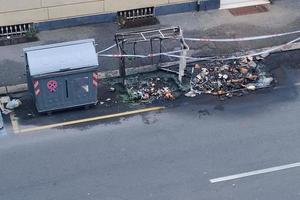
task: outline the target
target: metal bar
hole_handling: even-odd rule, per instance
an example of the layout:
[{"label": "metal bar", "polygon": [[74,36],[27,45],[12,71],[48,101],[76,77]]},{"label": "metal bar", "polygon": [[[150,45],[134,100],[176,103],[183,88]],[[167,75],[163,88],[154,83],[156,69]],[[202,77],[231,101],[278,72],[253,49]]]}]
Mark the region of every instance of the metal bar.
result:
[{"label": "metal bar", "polygon": [[[119,60],[119,73],[122,80],[122,84],[125,85],[125,82],[126,70],[124,74],[125,62],[123,57],[120,57]],[[120,55],[122,55],[122,52],[120,42],[117,37],[116,35],[115,37],[115,41]],[[124,44],[122,41],[122,46],[124,46]]]},{"label": "metal bar", "polygon": [[158,30],[162,37],[163,38],[165,38],[164,34],[160,31],[162,30]]},{"label": "metal bar", "polygon": [[159,63],[161,61],[162,55],[161,56],[162,50],[162,39],[160,39],[160,50]]},{"label": "metal bar", "polygon": [[[120,75],[122,79],[122,84],[124,85],[126,84],[125,80],[126,76],[126,66],[125,57],[121,57],[120,60],[121,64],[121,68],[120,73],[121,71]],[[124,51],[124,42],[122,42],[121,45],[120,50],[120,54],[123,55]]]},{"label": "metal bar", "polygon": [[[133,43],[133,54],[136,55],[136,43]],[[135,58],[134,57],[134,59],[135,59]]]},{"label": "metal bar", "polygon": [[[151,38],[150,41],[151,54],[153,54],[153,41]],[[154,58],[152,55],[151,60],[153,66],[154,63]]]},{"label": "metal bar", "polygon": [[[169,28],[162,28],[160,29],[159,30],[164,31],[173,31],[178,32],[180,31],[180,27],[171,27]],[[121,33],[117,33],[117,35],[125,35],[136,34],[140,34],[140,32],[135,31],[128,31],[130,32]],[[143,33],[153,32],[157,31],[158,29],[148,29],[141,31]]]},{"label": "metal bar", "polygon": [[143,34],[144,33],[140,33],[140,35],[145,39],[143,40],[147,40]]}]

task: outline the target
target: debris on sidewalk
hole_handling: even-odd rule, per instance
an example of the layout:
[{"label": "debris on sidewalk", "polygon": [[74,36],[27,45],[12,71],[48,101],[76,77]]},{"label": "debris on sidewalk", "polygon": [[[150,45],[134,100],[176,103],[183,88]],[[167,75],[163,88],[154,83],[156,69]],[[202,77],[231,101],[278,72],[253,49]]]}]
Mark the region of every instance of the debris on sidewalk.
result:
[{"label": "debris on sidewalk", "polygon": [[12,112],[11,110],[5,108],[3,104],[1,102],[0,105],[0,109],[2,113],[6,115]]},{"label": "debris on sidewalk", "polygon": [[184,95],[190,97],[194,97],[198,94],[209,94],[213,95],[231,97],[235,95],[239,96],[243,95],[246,91],[252,91],[270,86],[274,79],[271,74],[266,73],[264,70],[264,66],[258,62],[264,58],[258,57],[254,58],[252,57],[248,57],[240,60],[221,62],[221,61],[206,63],[201,65],[196,64],[192,71],[192,78],[190,84],[190,91]]},{"label": "debris on sidewalk", "polygon": [[12,110],[19,107],[22,103],[19,99],[13,99],[7,103],[6,106],[7,109]]},{"label": "debris on sidewalk", "polygon": [[174,100],[176,97],[175,91],[178,89],[176,85],[177,84],[172,83],[175,82],[168,77],[161,78],[157,77],[151,77],[137,76],[135,77],[131,77],[133,78],[127,80],[127,95],[121,95],[121,99],[122,98],[124,102],[152,102],[155,100]]},{"label": "debris on sidewalk", "polygon": [[10,97],[8,96],[2,96],[4,97],[0,97],[0,111],[4,114],[6,115],[12,112],[11,110],[5,108],[5,103],[6,105],[9,101],[10,103]]},{"label": "debris on sidewalk", "polygon": [[0,97],[0,103],[5,104],[9,102],[10,101],[10,97],[8,96],[2,96],[4,97]]},{"label": "debris on sidewalk", "polygon": [[109,90],[111,92],[115,92],[117,90],[113,87],[110,87]]}]

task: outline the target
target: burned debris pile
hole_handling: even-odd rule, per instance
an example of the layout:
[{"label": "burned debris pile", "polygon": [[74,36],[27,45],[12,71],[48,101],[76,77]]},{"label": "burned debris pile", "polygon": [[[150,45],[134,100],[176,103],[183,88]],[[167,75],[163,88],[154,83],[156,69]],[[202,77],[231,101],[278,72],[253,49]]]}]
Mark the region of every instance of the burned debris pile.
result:
[{"label": "burned debris pile", "polygon": [[175,99],[177,95],[176,90],[177,92],[178,88],[174,80],[170,77],[165,77],[161,78],[157,77],[149,77],[137,76],[127,80],[127,94],[121,96],[123,100],[123,101],[130,102],[145,102],[149,103],[154,101],[157,100],[173,100]]},{"label": "burned debris pile", "polygon": [[225,97],[240,96],[249,91],[253,91],[262,88],[268,87],[272,84],[273,80],[272,75],[266,72],[263,64],[261,64],[262,57],[258,56],[256,58],[248,57],[240,60],[228,61],[224,62],[218,61],[208,63],[200,64],[195,65],[192,71],[192,77],[190,83],[190,91],[184,95],[192,98],[198,94],[207,94],[216,95],[221,97]]},{"label": "burned debris pile", "polygon": [[197,64],[192,68],[190,76],[186,76],[184,81],[180,84],[175,74],[164,72],[158,72],[154,73],[128,77],[126,82],[126,94],[121,96],[122,102],[145,102],[150,103],[156,100],[173,100],[179,96],[184,92],[186,97],[194,97],[200,94],[206,94],[218,96],[222,99],[237,96],[241,96],[247,93],[263,88],[270,87],[274,81],[272,74],[268,73],[263,61],[262,63],[263,58],[259,56],[254,57],[248,57],[240,60],[218,61],[213,61]]}]

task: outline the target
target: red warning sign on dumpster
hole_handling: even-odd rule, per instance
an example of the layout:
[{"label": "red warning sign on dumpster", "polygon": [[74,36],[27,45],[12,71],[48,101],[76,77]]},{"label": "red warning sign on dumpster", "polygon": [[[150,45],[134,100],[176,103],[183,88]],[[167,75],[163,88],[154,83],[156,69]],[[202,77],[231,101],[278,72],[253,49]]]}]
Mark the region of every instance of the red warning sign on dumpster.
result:
[{"label": "red warning sign on dumpster", "polygon": [[48,90],[53,93],[54,92],[55,92],[58,86],[58,85],[57,81],[53,80],[49,80],[51,81],[48,81],[47,86]]}]

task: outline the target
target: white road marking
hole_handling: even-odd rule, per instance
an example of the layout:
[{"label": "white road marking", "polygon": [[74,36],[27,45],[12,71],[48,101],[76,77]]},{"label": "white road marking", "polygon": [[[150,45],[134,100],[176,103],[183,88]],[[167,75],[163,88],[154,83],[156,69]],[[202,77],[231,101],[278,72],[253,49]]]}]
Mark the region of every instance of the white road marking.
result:
[{"label": "white road marking", "polygon": [[238,179],[251,176],[268,173],[274,172],[282,170],[290,169],[291,168],[300,167],[300,162],[296,162],[298,163],[295,163],[279,166],[269,168],[258,170],[243,173],[227,176],[211,179],[210,180],[211,183],[215,183],[227,181],[231,180]]}]

